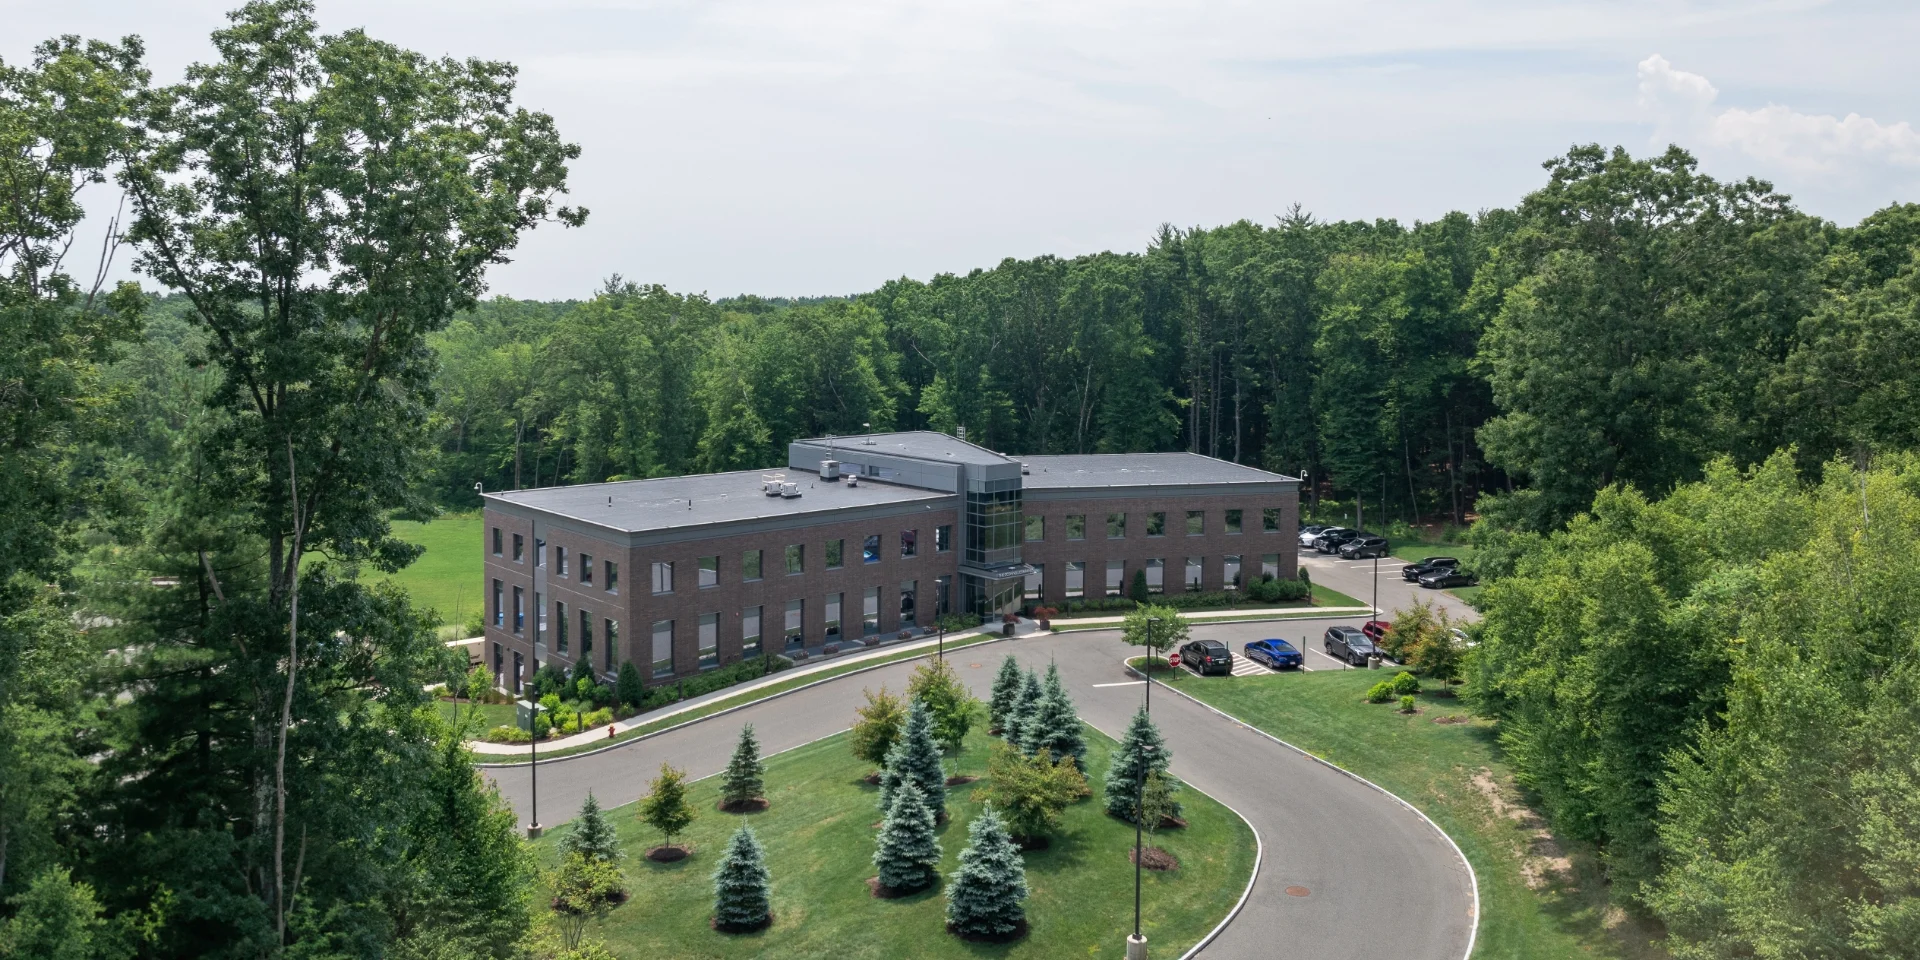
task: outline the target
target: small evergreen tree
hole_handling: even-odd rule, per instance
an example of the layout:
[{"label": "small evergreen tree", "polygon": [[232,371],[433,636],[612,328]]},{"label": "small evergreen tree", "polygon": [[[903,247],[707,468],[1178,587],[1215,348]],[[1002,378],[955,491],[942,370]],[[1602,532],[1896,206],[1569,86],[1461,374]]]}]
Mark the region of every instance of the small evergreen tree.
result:
[{"label": "small evergreen tree", "polygon": [[750,931],[764,926],[771,920],[770,874],[765,862],[764,850],[749,826],[743,824],[733,835],[712,877],[715,891],[714,928],[725,932]]},{"label": "small evergreen tree", "polygon": [[630,660],[621,664],[618,674],[615,688],[618,701],[629,708],[637,710],[642,706],[645,696],[644,684],[638,670]]},{"label": "small evergreen tree", "polygon": [[695,812],[686,799],[685,773],[663,763],[659,776],[650,784],[650,794],[642,800],[639,806],[640,819],[662,833],[665,845],[672,846],[674,840],[695,819]]},{"label": "small evergreen tree", "polygon": [[[1105,782],[1105,807],[1109,814],[1132,822],[1137,814],[1141,781],[1146,773],[1157,773],[1166,780],[1169,791],[1177,791],[1178,781],[1167,773],[1171,757],[1159,732],[1143,708],[1136,712],[1109,767]],[[1177,816],[1180,808],[1178,802],[1174,800],[1171,815]],[[1154,747],[1150,757],[1141,749],[1147,746]]]},{"label": "small evergreen tree", "polygon": [[1039,705],[1033,711],[1023,729],[1023,745],[1030,754],[1049,752],[1055,757],[1070,759],[1077,770],[1084,771],[1086,748],[1084,734],[1073,704],[1063,687],[1056,685],[1043,692]]},{"label": "small evergreen tree", "polygon": [[1013,733],[1008,736],[1008,742],[1012,743],[1029,753],[1033,752],[1031,742],[1044,694],[1043,686],[1035,673],[1028,669],[1023,679],[1021,695],[1016,704]]},{"label": "small evergreen tree", "polygon": [[589,658],[583,656],[573,664],[568,683],[576,689],[581,689],[582,680],[586,681],[588,689],[597,681]]},{"label": "small evergreen tree", "polygon": [[1150,594],[1144,569],[1136,568],[1131,581],[1128,597],[1139,604],[1145,604],[1149,602],[1151,594]]},{"label": "small evergreen tree", "polygon": [[936,819],[921,790],[913,783],[902,783],[896,788],[891,806],[881,828],[873,861],[878,870],[878,880],[881,885],[900,892],[911,892],[925,888],[937,880],[942,851],[935,833]]},{"label": "small evergreen tree", "polygon": [[960,854],[960,864],[948,882],[946,916],[949,931],[968,938],[1002,938],[1021,930],[1025,923],[1023,903],[1028,894],[1021,855],[1009,837],[1003,820],[989,803],[969,827],[969,846]]},{"label": "small evergreen tree", "polygon": [[722,804],[727,809],[741,809],[760,797],[764,789],[764,765],[760,758],[757,738],[750,723],[742,727],[737,745],[723,777]]},{"label": "small evergreen tree", "polygon": [[1018,696],[1022,681],[1022,676],[1015,657],[1009,653],[1003,660],[992,685],[989,703],[990,725],[993,729],[1004,733],[1007,718]]},{"label": "small evergreen tree", "polygon": [[883,812],[891,808],[900,784],[911,783],[920,789],[930,810],[938,817],[943,813],[946,797],[945,774],[938,745],[933,736],[931,714],[923,703],[914,700],[909,710],[907,723],[900,739],[889,754],[886,769],[881,781],[881,808]]},{"label": "small evergreen tree", "polygon": [[563,838],[561,845],[563,853],[576,853],[589,859],[607,863],[617,863],[621,856],[613,826],[604,814],[591,790],[584,801],[573,830]]},{"label": "small evergreen tree", "polygon": [[1065,696],[1066,692],[1061,676],[1058,670],[1057,663],[1050,661],[1042,685],[1044,694]]},{"label": "small evergreen tree", "polygon": [[856,708],[857,719],[850,737],[852,748],[856,756],[877,766],[884,766],[906,720],[907,713],[906,704],[901,698],[891,695],[883,686],[877,695],[871,690],[863,690],[866,701],[865,706]]}]

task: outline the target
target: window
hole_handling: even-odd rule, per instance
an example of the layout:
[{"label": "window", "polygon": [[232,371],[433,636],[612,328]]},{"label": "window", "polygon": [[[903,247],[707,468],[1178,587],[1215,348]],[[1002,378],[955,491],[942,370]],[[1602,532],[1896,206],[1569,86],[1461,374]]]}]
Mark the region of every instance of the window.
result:
[{"label": "window", "polygon": [[899,610],[902,627],[917,621],[915,604],[917,588],[917,581],[904,581],[900,584],[899,593]]},{"label": "window", "polygon": [[763,551],[756,549],[742,552],[742,581],[757,581],[762,579],[762,555]]},{"label": "window", "polygon": [[1117,597],[1122,595],[1124,591],[1124,560],[1108,560],[1106,566],[1105,592],[1108,597]]},{"label": "window", "polygon": [[917,530],[906,530],[901,533],[901,544],[900,555],[902,559],[908,559],[917,556]]},{"label": "window", "polygon": [[504,629],[504,586],[501,580],[495,579],[492,583],[493,617],[493,626]]},{"label": "window", "polygon": [[655,677],[669,676],[674,672],[673,661],[673,632],[674,624],[671,619],[654,621],[652,628],[652,672]]},{"label": "window", "polygon": [[[583,608],[579,610],[579,623],[582,657],[589,655],[593,647],[593,617],[590,611]],[[612,649],[611,640],[608,647],[610,653]]]},{"label": "window", "polygon": [[718,586],[718,555],[698,557],[698,588],[705,589]]},{"label": "window", "polygon": [[1146,536],[1150,538],[1165,536],[1166,512],[1151,512],[1147,514]]},{"label": "window", "polygon": [[1025,519],[1025,541],[1045,541],[1045,519],[1043,515],[1027,515]]},{"label": "window", "polygon": [[1086,516],[1082,514],[1066,516],[1066,539],[1070,541],[1086,539]]},{"label": "window", "polygon": [[[1021,527],[1022,511],[1020,482],[1017,477],[1009,480],[977,481],[969,479],[964,504],[965,562],[981,566],[1016,564],[1021,561]],[[1018,592],[1016,585],[1009,588],[1009,592]]]},{"label": "window", "polygon": [[1025,599],[1038,599],[1042,597],[1044,584],[1044,564],[1034,564],[1032,572],[1025,575],[1024,594]]},{"label": "window", "polygon": [[556,571],[558,576],[565,577],[568,575],[568,550],[563,546],[556,546]]},{"label": "window", "polygon": [[824,638],[826,642],[834,642],[840,639],[841,633],[840,624],[842,612],[843,598],[843,593],[834,593],[826,595],[824,612],[825,618],[825,629]]},{"label": "window", "polygon": [[880,562],[880,534],[870,534],[864,539],[862,559],[864,564],[871,564]]},{"label": "window", "polygon": [[873,636],[878,634],[880,629],[880,587],[874,586],[865,589],[863,595],[862,618],[862,636]]},{"label": "window", "polygon": [[762,617],[763,607],[758,605],[744,608],[742,616],[742,657],[760,656],[762,639]]},{"label": "window", "polygon": [[1191,510],[1186,512],[1186,532],[1188,536],[1197,536],[1204,535],[1204,511]]},{"label": "window", "polygon": [[524,540],[521,534],[515,533],[512,537],[512,560],[515,562],[524,562]]},{"label": "window", "polygon": [[1065,597],[1070,598],[1080,598],[1084,596],[1085,590],[1085,561],[1070,561],[1065,564]]},{"label": "window", "polygon": [[652,578],[652,591],[654,595],[667,594],[674,592],[673,563],[657,561],[651,564]]},{"label": "window", "polygon": [[1108,513],[1107,518],[1107,539],[1121,539],[1125,538],[1126,522],[1126,513]]},{"label": "window", "polygon": [[[543,594],[536,590],[533,595],[534,599],[535,629],[535,643],[544,643],[547,624],[547,617]],[[563,647],[560,652],[565,652]]]},{"label": "window", "polygon": [[804,573],[804,545],[796,544],[785,547],[785,568],[787,576],[798,575]]},{"label": "window", "polygon": [[[839,539],[825,541],[825,569],[833,570],[842,568],[843,564],[844,541]],[[797,572],[793,569],[791,555],[789,557],[789,573]]]},{"label": "window", "polygon": [[1223,558],[1223,581],[1226,590],[1237,590],[1241,585],[1240,581],[1241,573],[1241,557],[1237,555],[1228,555]]},{"label": "window", "polygon": [[512,589],[513,597],[513,632],[518,635],[524,633],[525,621],[524,598],[522,587],[516,586]]},{"label": "window", "polygon": [[699,667],[704,670],[718,666],[717,640],[718,636],[717,613],[706,613],[699,616],[698,637]]},{"label": "window", "polygon": [[[566,603],[556,601],[554,609],[557,647],[560,652],[566,652],[569,648],[569,627]],[[589,644],[583,644],[580,653],[583,658],[592,652]]]},{"label": "window", "polygon": [[1269,507],[1262,510],[1263,529],[1264,533],[1275,533],[1280,531],[1281,509]]},{"label": "window", "polygon": [[619,564],[608,559],[604,564],[604,581],[603,590],[612,593],[618,593],[619,571]]},{"label": "window", "polygon": [[493,652],[493,670],[496,686],[500,685],[502,681],[501,675],[504,670],[504,647],[498,642],[494,642],[492,646]]},{"label": "window", "polygon": [[580,557],[580,575],[579,582],[583,585],[592,585],[594,568],[593,557],[588,554],[582,553]]},{"label": "window", "polygon": [[503,536],[501,528],[497,527],[492,527],[492,554],[497,557],[502,555],[502,541]]},{"label": "window", "polygon": [[1164,559],[1148,559],[1146,563],[1146,576],[1149,593],[1155,594],[1164,593],[1164,570],[1165,564]]},{"label": "window", "polygon": [[935,541],[936,553],[945,553],[952,550],[952,525],[938,525],[935,532]]},{"label": "window", "polygon": [[1204,562],[1204,557],[1187,557],[1185,563],[1185,569],[1183,581],[1188,591],[1198,591],[1202,582]]},{"label": "window", "polygon": [[1279,554],[1266,554],[1261,556],[1261,572],[1263,577],[1279,578]]},{"label": "window", "polygon": [[[619,637],[619,622],[612,619],[606,619],[603,624],[605,633],[605,651],[603,659],[604,670],[611,674],[615,668],[615,660]],[[583,660],[589,660],[589,651],[584,648],[581,655]]]},{"label": "window", "polygon": [[1238,509],[1230,509],[1225,511],[1224,528],[1227,535],[1237,535],[1242,533],[1242,521],[1243,511]]},{"label": "window", "polygon": [[546,540],[539,538],[535,538],[535,557],[536,567],[541,568],[545,568],[547,564]]},{"label": "window", "polygon": [[785,609],[784,636],[787,649],[793,649],[804,644],[803,624],[804,608],[804,600],[796,599],[787,602]]}]

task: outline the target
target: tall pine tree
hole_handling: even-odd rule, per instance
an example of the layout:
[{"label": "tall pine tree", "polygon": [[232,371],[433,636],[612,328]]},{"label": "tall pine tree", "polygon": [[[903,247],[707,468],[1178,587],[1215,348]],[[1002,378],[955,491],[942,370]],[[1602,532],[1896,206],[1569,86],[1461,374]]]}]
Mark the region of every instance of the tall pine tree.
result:
[{"label": "tall pine tree", "polygon": [[1023,731],[1026,746],[1029,753],[1036,754],[1044,750],[1050,752],[1055,759],[1071,758],[1076,768],[1084,772],[1086,748],[1083,732],[1073,704],[1062,686],[1050,683]]},{"label": "tall pine tree", "polygon": [[[1152,722],[1143,707],[1134,716],[1107,773],[1104,790],[1106,810],[1109,814],[1131,822],[1135,819],[1141,783],[1147,772],[1157,773],[1166,781],[1169,791],[1176,790],[1179,782],[1169,774],[1170,754],[1158,729]],[[1180,808],[1178,801],[1173,801],[1171,815],[1177,816]],[[1153,747],[1150,755],[1144,747]]]},{"label": "tall pine tree", "polygon": [[937,880],[942,851],[935,833],[935,815],[920,789],[915,784],[903,783],[896,788],[892,805],[881,828],[873,861],[878,870],[878,884],[899,894],[923,889]]},{"label": "tall pine tree", "polygon": [[712,876],[715,894],[714,928],[726,932],[743,932],[761,928],[771,921],[770,873],[766,865],[764,850],[749,826],[743,824],[733,835]]},{"label": "tall pine tree", "polygon": [[969,846],[960,854],[960,864],[948,883],[946,916],[949,931],[968,939],[1007,939],[1023,931],[1026,923],[1023,904],[1028,895],[1023,859],[1008,834],[1004,821],[989,803],[969,827]]},{"label": "tall pine tree", "polygon": [[911,783],[920,789],[937,819],[945,814],[946,780],[939,746],[934,738],[930,711],[917,699],[911,705],[906,726],[900,738],[888,755],[888,761],[880,783],[880,799],[882,812],[890,809],[894,801],[894,794],[902,783]]},{"label": "tall pine tree", "polygon": [[1032,752],[1030,738],[1044,692],[1041,682],[1035,673],[1029,669],[1024,674],[1020,693],[1010,717],[1005,736],[1007,741],[1030,753]]},{"label": "tall pine tree", "polygon": [[617,863],[621,856],[613,826],[603,812],[591,790],[582,805],[573,830],[564,837],[561,844],[564,853],[576,853],[593,860],[608,863]]},{"label": "tall pine tree", "polygon": [[1022,678],[1016,658],[1010,654],[1003,659],[992,686],[989,703],[990,726],[994,732],[1004,732],[1007,718],[1019,694]]},{"label": "tall pine tree", "polygon": [[747,724],[742,728],[736,749],[724,774],[722,790],[722,807],[728,810],[744,809],[761,798],[764,788],[764,764],[760,758],[758,742],[752,724]]}]

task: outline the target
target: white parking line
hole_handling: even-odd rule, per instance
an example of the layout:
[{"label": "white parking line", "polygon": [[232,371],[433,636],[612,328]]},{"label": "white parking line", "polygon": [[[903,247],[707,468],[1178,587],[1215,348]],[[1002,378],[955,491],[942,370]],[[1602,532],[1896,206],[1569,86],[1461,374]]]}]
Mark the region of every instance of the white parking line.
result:
[{"label": "white parking line", "polygon": [[1102,688],[1128,686],[1145,684],[1144,680],[1139,681],[1133,681],[1097,684],[1090,685],[1095,688]]}]

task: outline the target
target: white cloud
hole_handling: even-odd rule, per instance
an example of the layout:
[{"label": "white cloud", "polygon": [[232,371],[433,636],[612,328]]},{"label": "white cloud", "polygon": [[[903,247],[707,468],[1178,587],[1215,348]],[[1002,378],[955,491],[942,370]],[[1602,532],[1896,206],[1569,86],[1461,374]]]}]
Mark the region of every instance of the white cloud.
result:
[{"label": "white cloud", "polygon": [[1712,145],[1737,149],[1748,155],[1802,173],[1831,173],[1862,163],[1907,167],[1920,166],[1920,134],[1906,121],[1885,124],[1853,112],[1843,117],[1803,113],[1777,103],[1753,110],[1731,107],[1715,110],[1719,92],[1705,76],[1678,69],[1657,53],[1638,63],[1639,104],[1656,122],[1656,139],[1703,139]]}]

